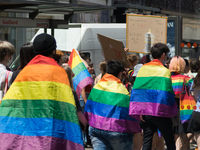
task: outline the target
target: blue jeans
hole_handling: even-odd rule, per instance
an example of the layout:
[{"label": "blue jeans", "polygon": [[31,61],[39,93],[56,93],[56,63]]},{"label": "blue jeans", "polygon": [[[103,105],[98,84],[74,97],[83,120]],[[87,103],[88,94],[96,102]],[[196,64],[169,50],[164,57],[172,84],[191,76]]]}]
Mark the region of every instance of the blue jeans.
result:
[{"label": "blue jeans", "polygon": [[134,134],[130,133],[115,132],[103,130],[95,128],[94,128],[90,126],[89,129],[89,133],[93,147],[93,150],[132,150],[133,142],[133,135]]}]

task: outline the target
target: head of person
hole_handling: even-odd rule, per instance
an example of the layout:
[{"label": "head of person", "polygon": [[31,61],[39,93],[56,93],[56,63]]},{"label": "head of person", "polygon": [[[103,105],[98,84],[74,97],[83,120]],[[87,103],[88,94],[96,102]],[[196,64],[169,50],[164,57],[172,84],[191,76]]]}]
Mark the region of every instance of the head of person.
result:
[{"label": "head of person", "polygon": [[107,65],[106,61],[102,61],[100,64],[100,69],[102,73],[102,78],[105,74],[106,72],[106,63]]},{"label": "head of person", "polygon": [[21,64],[20,69],[22,69],[35,57],[34,46],[33,48],[33,43],[30,42],[25,44],[21,47],[20,52],[20,62]]},{"label": "head of person", "polygon": [[111,60],[107,62],[106,69],[106,73],[113,75],[118,78],[121,79],[122,75],[123,70],[124,72],[124,67],[123,66],[119,61],[115,60]]},{"label": "head of person", "polygon": [[130,55],[127,56],[128,63],[129,61],[130,68],[132,68],[133,70],[133,68],[138,62],[138,57],[134,54]]},{"label": "head of person", "polygon": [[66,63],[63,63],[62,66],[62,68],[64,68],[68,76],[69,81],[70,85],[70,86],[73,90],[73,83],[72,79],[75,75],[72,71],[70,66]]},{"label": "head of person", "polygon": [[62,64],[62,60],[61,59],[63,55],[64,55],[62,51],[58,50],[56,50],[56,54],[53,55],[53,57],[57,63],[61,66]]},{"label": "head of person", "polygon": [[137,75],[140,69],[143,65],[144,64],[137,64],[134,68],[134,72],[132,76],[133,80],[134,82],[135,80]]},{"label": "head of person", "polygon": [[191,58],[189,65],[190,63],[190,69],[192,73],[197,73],[199,69],[200,65],[200,61],[198,59],[194,58],[192,60]]},{"label": "head of person", "polygon": [[186,64],[185,68],[184,73],[188,73],[190,69],[189,65],[189,61],[186,59],[184,59],[184,60]]},{"label": "head of person", "polygon": [[150,56],[149,54],[145,55],[141,58],[141,63],[143,64],[147,63],[151,61]]},{"label": "head of person", "polygon": [[162,43],[157,43],[153,45],[150,50],[151,54],[154,59],[157,59],[160,60],[164,65],[167,58],[167,56],[170,51],[167,45]]},{"label": "head of person", "polygon": [[169,66],[169,68],[170,72],[183,73],[184,73],[186,63],[185,62],[183,58],[179,56],[174,56],[171,60]]},{"label": "head of person", "polygon": [[88,68],[89,73],[92,74],[94,73],[93,63],[89,62],[88,65],[87,70]]},{"label": "head of person", "polygon": [[91,64],[91,59],[88,57],[84,57],[84,61],[85,60],[87,64]]},{"label": "head of person", "polygon": [[12,56],[15,52],[15,48],[14,47],[10,42],[6,41],[0,41],[0,63],[8,67],[12,62],[12,58],[13,60]]},{"label": "head of person", "polygon": [[33,42],[34,49],[34,53],[35,51],[36,55],[40,55],[38,54],[45,56],[54,58],[53,57],[53,55],[56,54],[56,41],[54,37],[48,34],[44,33],[37,35]]},{"label": "head of person", "polygon": [[62,65],[64,63],[68,63],[69,59],[70,58],[66,55],[63,55],[61,58]]}]

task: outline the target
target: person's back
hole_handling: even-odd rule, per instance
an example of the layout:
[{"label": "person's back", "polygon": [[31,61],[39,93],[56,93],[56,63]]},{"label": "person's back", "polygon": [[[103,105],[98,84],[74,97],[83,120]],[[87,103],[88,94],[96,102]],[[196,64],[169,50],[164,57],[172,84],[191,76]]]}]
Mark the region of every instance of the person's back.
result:
[{"label": "person's back", "polygon": [[133,118],[128,115],[129,109],[129,104],[130,98],[126,89],[123,85],[119,78],[121,75],[121,71],[123,68],[120,62],[116,61],[109,61],[106,68],[107,72],[103,77],[93,88],[88,98],[85,108],[85,114],[90,126],[89,131],[94,150],[102,148],[102,149],[119,150],[123,149],[130,150],[132,149],[132,140],[133,136],[132,133],[140,132],[140,127],[138,122],[139,116],[133,116],[136,118]]},{"label": "person's back", "polygon": [[37,54],[19,74],[9,89],[2,102],[0,112],[0,140],[1,142],[0,149],[5,149],[22,150],[20,149],[38,150],[43,149],[48,150],[52,149],[67,150],[75,150],[84,149],[81,134],[81,130],[79,125],[75,103],[71,88],[70,87],[68,77],[64,69],[59,66],[55,60],[51,57],[55,50],[56,46],[55,39],[49,35],[45,34],[40,34],[34,41],[34,49]]},{"label": "person's back", "polygon": [[172,128],[172,124],[171,117],[176,116],[177,112],[176,103],[174,98],[175,96],[172,88],[171,77],[170,71],[164,67],[165,61],[169,52],[169,48],[164,44],[160,43],[156,43],[151,49],[151,53],[154,60],[142,66],[139,71],[136,78],[131,95],[129,114],[130,116],[135,115],[140,115],[140,119],[142,120],[142,126],[144,134],[143,150],[147,150],[151,149],[152,145],[152,139],[155,132],[159,129],[164,138],[166,142],[167,148],[171,150],[175,150],[175,146]]},{"label": "person's back", "polygon": [[130,114],[145,115],[149,115],[163,117],[173,117],[177,113],[176,108],[175,110],[176,106],[174,99],[174,93],[172,88],[171,83],[170,71],[165,67],[163,65],[159,60],[155,59],[154,60],[150,62],[145,64],[141,67],[134,84],[133,89],[131,94],[131,98],[130,107],[131,107]]}]

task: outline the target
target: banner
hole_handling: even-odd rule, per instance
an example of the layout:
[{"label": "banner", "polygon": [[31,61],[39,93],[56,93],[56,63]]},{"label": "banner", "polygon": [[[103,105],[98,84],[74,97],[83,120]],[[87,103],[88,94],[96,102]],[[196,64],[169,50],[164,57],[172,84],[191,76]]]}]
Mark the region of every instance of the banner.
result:
[{"label": "banner", "polygon": [[98,39],[101,45],[103,51],[102,52],[104,57],[106,61],[112,60],[116,60],[120,61],[123,65],[124,67],[129,68],[129,64],[127,60],[126,52],[124,51],[124,47],[123,42],[107,37],[99,34],[96,35],[98,35]]},{"label": "banner", "polygon": [[154,45],[152,44],[160,42],[166,44],[167,40],[167,17],[154,16],[144,15],[127,14],[126,17],[126,47],[130,49],[129,50],[130,52],[143,53],[148,53],[150,52],[150,48]]}]

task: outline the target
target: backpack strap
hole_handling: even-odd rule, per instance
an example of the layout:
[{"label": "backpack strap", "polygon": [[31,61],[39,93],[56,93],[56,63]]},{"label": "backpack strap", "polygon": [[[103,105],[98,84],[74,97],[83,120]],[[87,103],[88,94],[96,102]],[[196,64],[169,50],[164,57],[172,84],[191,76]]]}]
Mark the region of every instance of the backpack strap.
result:
[{"label": "backpack strap", "polygon": [[4,91],[4,95],[5,95],[8,89],[8,79],[10,71],[7,71],[6,74],[5,84]]}]

